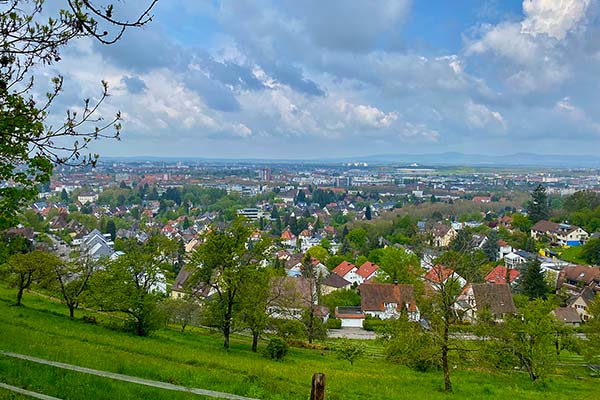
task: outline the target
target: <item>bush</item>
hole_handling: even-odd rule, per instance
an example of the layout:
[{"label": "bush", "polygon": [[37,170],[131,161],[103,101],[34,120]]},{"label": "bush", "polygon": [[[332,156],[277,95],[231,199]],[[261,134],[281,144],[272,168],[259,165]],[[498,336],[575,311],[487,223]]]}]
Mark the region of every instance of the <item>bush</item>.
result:
[{"label": "bush", "polygon": [[385,329],[386,326],[389,325],[389,321],[379,320],[381,319],[375,318],[366,318],[364,321],[363,325],[363,329],[369,331],[373,331],[378,332]]},{"label": "bush", "polygon": [[340,329],[342,323],[340,319],[333,318],[329,318],[327,321],[326,325],[327,329]]},{"label": "bush", "polygon": [[366,352],[365,347],[362,343],[352,341],[345,339],[340,341],[340,342],[335,348],[336,353],[338,358],[340,359],[349,361],[351,365],[358,359],[364,356]]},{"label": "bush", "polygon": [[283,359],[286,354],[288,350],[288,346],[286,342],[282,338],[278,337],[273,337],[275,338],[271,338],[265,350],[267,356],[275,360],[279,360]]},{"label": "bush", "polygon": [[299,321],[295,320],[277,319],[272,319],[270,322],[270,328],[275,331],[278,336],[287,340],[291,338],[299,338],[303,336],[304,329],[304,325]]}]

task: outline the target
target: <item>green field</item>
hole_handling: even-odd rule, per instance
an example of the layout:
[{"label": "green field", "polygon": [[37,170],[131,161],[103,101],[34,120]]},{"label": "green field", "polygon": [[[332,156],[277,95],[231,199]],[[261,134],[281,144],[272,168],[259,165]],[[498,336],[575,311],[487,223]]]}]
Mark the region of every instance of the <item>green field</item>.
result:
[{"label": "green field", "polygon": [[[600,380],[591,377],[584,367],[561,367],[545,385],[532,385],[525,373],[492,374],[462,367],[457,368],[453,373],[454,393],[448,396],[442,393],[442,373],[421,373],[387,362],[382,358],[379,344],[369,343],[370,356],[356,362],[354,366],[337,359],[334,353],[327,351],[292,348],[285,360],[279,362],[251,352],[249,339],[235,335],[230,352],[223,351],[220,336],[210,331],[197,329],[183,334],[173,329],[162,329],[146,339],[108,328],[110,319],[99,317],[100,325],[90,325],[79,320],[69,321],[66,307],[29,293],[25,294],[23,307],[13,307],[14,292],[0,284],[0,350],[9,351],[86,367],[171,383],[237,394],[262,399],[308,399],[311,377],[315,371],[327,374],[327,399],[480,399],[484,398],[513,399],[589,399],[595,397]],[[112,380],[0,356],[0,381],[33,391],[65,399],[185,399],[202,397]],[[24,398],[4,390],[0,390],[0,398]],[[80,311],[75,315],[80,319],[85,312]]]}]

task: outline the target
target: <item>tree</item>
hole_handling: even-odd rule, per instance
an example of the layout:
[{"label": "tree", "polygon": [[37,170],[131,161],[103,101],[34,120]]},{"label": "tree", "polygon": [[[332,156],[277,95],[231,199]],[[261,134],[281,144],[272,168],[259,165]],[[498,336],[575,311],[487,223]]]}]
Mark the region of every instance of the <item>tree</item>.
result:
[{"label": "tree", "polygon": [[147,246],[136,249],[111,261],[106,262],[103,268],[97,271],[91,278],[89,294],[88,298],[91,305],[96,305],[101,311],[118,311],[127,314],[130,318],[132,330],[139,336],[146,336],[163,322],[158,303],[162,296],[160,288],[164,281],[164,273],[169,267],[168,258],[163,255],[161,251]]},{"label": "tree", "polygon": [[110,234],[111,239],[114,243],[114,241],[116,238],[116,227],[115,222],[111,219],[106,223],[106,227],[105,232]]},{"label": "tree", "polygon": [[329,253],[326,249],[321,246],[313,246],[306,251],[306,254],[308,254],[308,256],[320,261],[324,264],[326,263],[329,257]]},{"label": "tree", "polygon": [[587,311],[590,315],[590,319],[585,324],[583,329],[587,339],[588,339],[584,347],[584,356],[589,361],[597,364],[600,357],[600,296],[597,295],[589,306]]},{"label": "tree", "polygon": [[229,340],[232,327],[232,321],[236,311],[235,306],[240,300],[243,285],[250,273],[258,269],[260,264],[264,260],[267,243],[265,239],[261,239],[249,249],[246,248],[252,229],[240,218],[234,220],[231,226],[222,230],[215,229],[206,235],[204,243],[192,254],[192,264],[198,266],[190,278],[190,286],[195,287],[202,284],[210,286],[216,293],[215,298],[212,305],[220,317],[220,328],[223,334],[225,348],[229,350]]},{"label": "tree", "polygon": [[90,258],[67,262],[55,263],[52,267],[52,271],[55,277],[59,292],[63,300],[69,309],[69,315],[72,320],[74,317],[74,310],[77,309],[84,293],[88,287],[89,280],[95,268],[96,264]]},{"label": "tree", "polygon": [[201,305],[194,296],[186,296],[184,297],[175,299],[169,298],[164,300],[161,305],[166,315],[168,321],[181,326],[181,332],[184,332],[186,327],[197,322],[201,309]]},{"label": "tree", "polygon": [[536,259],[530,261],[526,264],[526,268],[520,283],[521,287],[522,293],[531,299],[544,298],[544,300],[549,292],[549,289],[546,283],[543,272],[541,270],[541,262]]},{"label": "tree", "polygon": [[69,199],[69,196],[66,190],[63,188],[61,192],[61,201],[68,203]]},{"label": "tree", "polygon": [[495,261],[498,259],[500,248],[498,241],[498,234],[496,230],[491,230],[488,234],[487,239],[482,247],[483,252],[489,261]]},{"label": "tree", "polygon": [[519,304],[519,314],[506,316],[504,322],[498,323],[489,320],[483,332],[491,340],[481,341],[484,347],[487,361],[492,363],[494,368],[504,368],[511,371],[516,367],[524,368],[533,382],[544,378],[552,368],[556,361],[552,354],[551,349],[555,339],[554,320],[550,313],[554,306],[551,301],[537,299],[533,301],[525,301]]},{"label": "tree", "polygon": [[365,219],[367,220],[371,220],[372,218],[371,211],[371,207],[368,205],[365,209]]},{"label": "tree", "polygon": [[584,260],[593,265],[600,265],[600,238],[593,238],[584,244],[581,249],[581,256]]},{"label": "tree", "polygon": [[379,260],[379,264],[383,272],[384,272],[388,275],[391,282],[404,283],[408,283],[415,284],[419,279],[421,272],[420,261],[416,255],[395,247],[389,247],[381,249],[381,253]]},{"label": "tree", "polygon": [[539,184],[534,190],[531,194],[531,199],[527,204],[529,220],[534,224],[541,220],[547,220],[550,214],[549,210],[548,199],[546,189],[543,185]]},{"label": "tree", "polygon": [[252,335],[252,352],[257,352],[258,342],[260,335],[266,328],[269,321],[269,317],[267,309],[272,300],[270,285],[270,279],[272,275],[268,269],[264,268],[250,271],[242,285],[239,306],[239,312],[242,325],[248,328]]},{"label": "tree", "polygon": [[473,246],[472,243],[472,235],[468,229],[464,229],[459,230],[455,238],[450,242],[449,248],[457,252],[467,252],[471,250]]},{"label": "tree", "polygon": [[59,258],[49,253],[38,250],[35,250],[29,253],[19,253],[11,255],[5,264],[1,266],[0,275],[4,276],[12,286],[17,288],[17,294],[16,305],[19,306],[22,304],[22,299],[24,290],[30,288],[32,284],[45,282],[48,278],[48,272],[55,266],[62,262]]},{"label": "tree", "polygon": [[[101,93],[96,101],[84,100],[81,113],[68,110],[63,124],[53,127],[45,125],[50,108],[63,86],[63,78],[59,76],[51,79],[51,88],[42,102],[38,103],[33,96],[38,88],[34,85],[33,72],[43,66],[59,62],[61,49],[75,38],[90,37],[104,44],[112,44],[120,39],[127,28],[143,26],[151,19],[150,12],[157,0],[152,0],[147,8],[134,21],[122,21],[115,17],[114,5],[101,5],[89,0],[68,1],[66,7],[59,10],[44,22],[45,0],[5,0],[0,18],[0,36],[2,43],[2,56],[0,60],[0,128],[3,138],[0,144],[0,181],[14,183],[0,188],[0,229],[15,224],[17,211],[36,196],[38,185],[48,183],[55,164],[72,165],[95,164],[98,156],[82,154],[91,142],[99,138],[119,138],[121,113],[106,122],[96,115],[96,111],[108,95],[108,85],[103,80]],[[110,128],[114,128],[114,133],[106,133]],[[108,31],[112,27],[113,33]]]},{"label": "tree", "polygon": [[358,359],[363,357],[366,353],[365,347],[362,343],[350,341],[349,339],[342,339],[335,347],[336,354],[339,359],[349,361],[352,367],[354,362]]}]

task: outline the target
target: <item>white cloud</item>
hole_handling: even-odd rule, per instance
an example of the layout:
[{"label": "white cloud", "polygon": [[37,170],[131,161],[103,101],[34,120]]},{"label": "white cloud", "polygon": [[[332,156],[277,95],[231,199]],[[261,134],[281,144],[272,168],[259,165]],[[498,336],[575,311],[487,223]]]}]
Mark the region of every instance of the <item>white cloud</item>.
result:
[{"label": "white cloud", "polygon": [[491,110],[486,106],[481,104],[478,104],[469,99],[465,105],[465,116],[468,126],[475,129],[491,129],[495,131],[500,131],[504,132],[506,129],[506,125],[503,117],[500,112]]},{"label": "white cloud", "polygon": [[541,34],[545,34],[556,39],[561,40],[571,31],[575,29],[584,17],[591,0],[523,0],[523,10],[527,17],[522,21],[521,26],[522,32],[534,35]]}]

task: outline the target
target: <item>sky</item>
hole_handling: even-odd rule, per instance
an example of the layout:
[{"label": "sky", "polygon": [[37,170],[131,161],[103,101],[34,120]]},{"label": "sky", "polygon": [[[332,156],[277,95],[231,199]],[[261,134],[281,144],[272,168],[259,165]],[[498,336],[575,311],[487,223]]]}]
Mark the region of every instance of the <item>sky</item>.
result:
[{"label": "sky", "polygon": [[[64,76],[65,88],[54,108],[55,115],[80,107],[82,98],[99,96],[101,79],[108,81],[111,95],[102,106],[101,115],[107,119],[120,109],[124,119],[122,141],[99,141],[91,148],[104,156],[139,156],[290,159],[305,159],[386,154],[458,152],[484,154],[508,154],[527,152],[546,154],[595,154],[600,146],[600,7],[597,0],[426,0],[278,0],[158,0],[152,22],[140,29],[129,29],[117,44],[106,46],[86,38],[64,47],[61,61],[44,70],[43,79],[58,73]],[[115,1],[115,14],[128,19],[143,8],[142,0]]]}]

